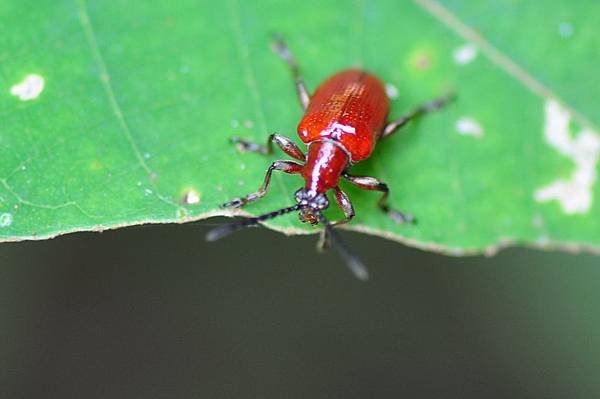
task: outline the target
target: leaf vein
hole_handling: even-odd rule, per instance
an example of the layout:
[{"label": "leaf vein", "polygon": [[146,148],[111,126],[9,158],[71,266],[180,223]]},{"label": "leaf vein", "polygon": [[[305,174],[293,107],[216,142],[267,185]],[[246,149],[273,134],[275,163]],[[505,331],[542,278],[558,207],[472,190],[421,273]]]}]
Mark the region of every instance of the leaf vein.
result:
[{"label": "leaf vein", "polygon": [[92,218],[100,218],[100,215],[93,215],[83,209],[77,202],[73,201],[68,201],[61,204],[54,205],[50,204],[42,204],[30,201],[24,198],[9,185],[6,179],[0,179],[0,184],[5,188],[7,192],[14,196],[20,204],[26,205],[31,207],[44,209],[55,210],[67,207],[74,207],[87,217]]},{"label": "leaf vein", "polygon": [[154,181],[155,173],[147,164],[134,138],[130,128],[124,117],[122,110],[117,100],[112,86],[110,82],[110,76],[105,62],[99,48],[95,32],[88,13],[85,0],[77,0],[79,19],[87,41],[95,61],[100,71],[100,79],[113,113],[117,119],[124,136],[130,147],[138,163],[146,173],[150,183],[154,189],[153,192],[158,199],[163,202],[173,206],[179,209],[181,207],[168,198],[160,194]]},{"label": "leaf vein", "polygon": [[[248,47],[244,42],[243,37],[243,29],[241,21],[241,17],[239,8],[239,4],[237,0],[231,0],[229,3],[230,7],[232,26],[238,54],[242,64],[245,81],[250,90],[254,108],[254,112],[259,124],[260,128],[263,132],[267,132],[267,125],[262,103],[262,97],[256,79],[254,71],[250,62],[250,57]],[[280,175],[273,176],[282,192],[287,192],[286,188]]]},{"label": "leaf vein", "polygon": [[546,99],[553,99],[559,103],[563,107],[580,123],[597,131],[600,130],[591,120],[581,113],[570,106],[554,92],[539,81],[508,56],[498,49],[472,28],[467,25],[448,9],[435,0],[412,0],[418,5],[436,19],[447,27],[456,34],[461,37],[476,44],[492,63],[496,65],[523,84],[527,89],[536,95]]}]

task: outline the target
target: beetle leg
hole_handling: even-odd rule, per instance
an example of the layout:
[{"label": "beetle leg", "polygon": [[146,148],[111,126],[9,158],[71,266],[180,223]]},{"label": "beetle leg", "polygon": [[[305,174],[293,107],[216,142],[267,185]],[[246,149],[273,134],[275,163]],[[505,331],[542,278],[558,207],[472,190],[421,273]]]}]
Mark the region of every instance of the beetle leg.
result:
[{"label": "beetle leg", "polygon": [[326,231],[325,229],[324,229],[320,232],[318,241],[316,247],[317,251],[322,252],[324,252],[328,250],[330,246],[330,241],[329,236]]},{"label": "beetle leg", "polygon": [[263,154],[273,154],[273,143],[275,143],[280,149],[293,158],[303,161],[305,160],[305,156],[301,149],[290,139],[277,133],[269,135],[266,145],[262,145],[234,136],[230,138],[231,143],[235,144],[241,152],[255,152]]},{"label": "beetle leg", "polygon": [[[337,185],[334,189],[335,198],[336,202],[343,212],[345,217],[343,219],[335,221],[331,223],[332,226],[344,224],[349,222],[355,215],[355,211],[351,201],[347,194]],[[326,230],[322,230],[320,236],[319,240],[317,244],[317,249],[321,252],[325,250],[329,247],[329,237],[326,232]]]},{"label": "beetle leg", "polygon": [[310,96],[303,79],[300,74],[297,62],[291,51],[283,40],[279,35],[275,35],[273,42],[273,49],[279,57],[285,61],[289,67],[292,73],[300,102],[303,109],[306,111],[310,101]]},{"label": "beetle leg", "polygon": [[351,183],[362,189],[378,191],[382,192],[383,194],[378,202],[378,207],[387,214],[397,223],[416,223],[415,218],[411,214],[398,211],[390,208],[388,204],[389,189],[386,183],[380,181],[374,177],[362,176],[352,176],[345,172],[341,175]]},{"label": "beetle leg", "polygon": [[382,138],[390,136],[412,120],[422,115],[442,108],[455,98],[454,93],[449,93],[444,96],[425,103],[421,105],[399,118],[388,123],[384,128],[381,137]]},{"label": "beetle leg", "polygon": [[263,182],[258,191],[249,194],[243,197],[236,198],[221,205],[222,208],[239,208],[249,203],[259,199],[266,195],[270,184],[272,173],[275,170],[290,174],[295,174],[300,172],[303,166],[293,161],[279,160],[271,164],[267,171]]},{"label": "beetle leg", "polygon": [[339,225],[347,223],[353,219],[355,215],[355,211],[352,203],[350,199],[346,193],[337,185],[334,189],[335,200],[337,204],[342,210],[344,214],[344,219],[338,220],[331,223],[333,225]]}]

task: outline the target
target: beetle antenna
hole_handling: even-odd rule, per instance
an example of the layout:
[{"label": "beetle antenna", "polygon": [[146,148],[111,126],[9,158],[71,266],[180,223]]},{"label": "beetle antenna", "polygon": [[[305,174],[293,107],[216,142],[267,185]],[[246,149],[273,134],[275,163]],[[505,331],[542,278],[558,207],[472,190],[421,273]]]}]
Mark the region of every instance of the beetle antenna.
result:
[{"label": "beetle antenna", "polygon": [[299,203],[290,207],[284,208],[255,217],[247,218],[227,224],[221,225],[209,231],[206,236],[206,241],[215,241],[227,236],[237,231],[247,227],[257,226],[261,222],[292,212],[297,211],[300,207]]},{"label": "beetle antenna", "polygon": [[326,234],[328,234],[334,247],[340,254],[345,261],[348,267],[355,277],[365,282],[369,277],[368,269],[357,256],[352,253],[329,221],[320,211],[317,214],[320,221],[325,226]]}]

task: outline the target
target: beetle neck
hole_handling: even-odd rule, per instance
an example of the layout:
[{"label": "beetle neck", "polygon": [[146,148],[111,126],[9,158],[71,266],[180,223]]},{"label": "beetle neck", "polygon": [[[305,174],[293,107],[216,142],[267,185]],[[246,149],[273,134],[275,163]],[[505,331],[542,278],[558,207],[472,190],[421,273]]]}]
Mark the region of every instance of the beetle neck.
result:
[{"label": "beetle neck", "polygon": [[339,179],[349,162],[349,157],[344,149],[337,143],[327,140],[311,142],[310,143],[306,162],[304,166],[302,174],[305,180],[305,188],[316,193],[324,193],[328,190],[334,188],[338,185]]}]

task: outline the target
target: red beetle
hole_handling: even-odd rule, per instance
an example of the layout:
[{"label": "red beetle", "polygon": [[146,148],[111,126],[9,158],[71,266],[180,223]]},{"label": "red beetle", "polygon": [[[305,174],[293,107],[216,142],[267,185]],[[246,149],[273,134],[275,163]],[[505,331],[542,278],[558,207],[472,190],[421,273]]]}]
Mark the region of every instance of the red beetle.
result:
[{"label": "red beetle", "polygon": [[[270,135],[265,147],[234,136],[231,140],[242,150],[269,154],[273,152],[273,142],[291,157],[303,162],[280,160],[273,162],[268,169],[262,185],[257,191],[223,204],[223,208],[238,208],[263,197],[269,188],[272,172],[276,170],[291,174],[301,174],[306,184],[295,193],[296,205],[259,216],[220,226],[207,233],[207,240],[214,241],[244,227],[257,225],[261,222],[290,212],[299,211],[299,217],[302,222],[313,224],[322,223],[325,227],[319,241],[319,247],[325,247],[330,239],[357,278],[364,280],[368,278],[367,270],[357,257],[351,254],[332,227],[350,221],[356,213],[348,196],[338,185],[341,177],[359,188],[383,192],[377,205],[397,223],[414,222],[413,216],[390,208],[387,202],[389,191],[387,184],[373,177],[351,175],[348,170],[352,165],[369,157],[378,141],[391,135],[417,116],[441,108],[451,100],[452,95],[447,95],[422,105],[394,121],[386,122],[389,111],[389,100],[382,82],[375,76],[363,70],[351,69],[342,71],[332,76],[320,85],[311,97],[308,92],[292,53],[280,38],[274,40],[274,50],[289,66],[293,75],[301,104],[305,113],[297,128],[298,135],[308,147],[308,155],[304,154],[292,140],[276,133]],[[322,213],[329,205],[326,192],[333,189],[336,204],[343,210],[345,218],[331,223]]]}]

